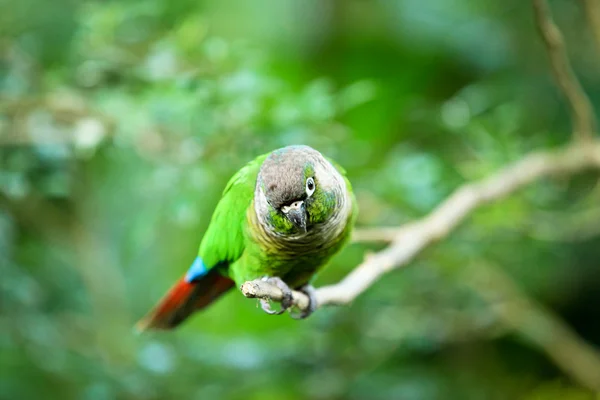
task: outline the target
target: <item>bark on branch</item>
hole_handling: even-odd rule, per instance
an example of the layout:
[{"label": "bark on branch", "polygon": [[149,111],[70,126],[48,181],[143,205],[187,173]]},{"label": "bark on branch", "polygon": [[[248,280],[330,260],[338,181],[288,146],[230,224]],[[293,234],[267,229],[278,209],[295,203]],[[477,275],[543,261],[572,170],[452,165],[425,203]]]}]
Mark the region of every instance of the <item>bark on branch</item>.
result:
[{"label": "bark on branch", "polygon": [[[249,298],[263,298],[279,302],[281,302],[283,298],[283,292],[279,287],[262,280],[247,281],[242,285],[241,290],[244,295]],[[304,293],[296,291],[292,291],[293,301],[294,306],[295,306],[301,310],[306,310],[309,306],[309,298]]]}]

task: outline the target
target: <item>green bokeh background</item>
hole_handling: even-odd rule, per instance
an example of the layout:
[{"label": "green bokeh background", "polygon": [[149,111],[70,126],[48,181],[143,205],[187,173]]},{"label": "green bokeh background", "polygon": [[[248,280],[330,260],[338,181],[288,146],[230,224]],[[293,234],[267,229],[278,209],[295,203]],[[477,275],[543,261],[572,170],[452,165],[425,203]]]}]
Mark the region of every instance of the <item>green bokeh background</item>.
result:
[{"label": "green bokeh background", "polygon": [[[553,363],[547,355],[507,327],[473,286],[471,270],[490,264],[513,279],[524,292],[558,315],[586,341],[600,346],[600,176],[593,172],[541,181],[499,203],[479,210],[457,231],[419,256],[409,267],[386,276],[348,306],[321,309],[306,322],[266,315],[235,291],[176,331],[135,336],[131,327],[189,266],[227,179],[249,159],[275,148],[300,142],[314,147],[346,167],[360,204],[359,226],[395,226],[425,215],[462,183],[483,177],[534,149],[557,147],[571,139],[567,109],[552,82],[546,56],[534,25],[528,0],[228,1],[153,0],[140,1],[0,0],[0,398],[5,399],[486,399],[590,399],[594,396]],[[574,66],[597,109],[600,102],[600,62],[578,1],[550,2],[567,39]],[[352,244],[318,277],[317,286],[338,281],[379,245]]]}]

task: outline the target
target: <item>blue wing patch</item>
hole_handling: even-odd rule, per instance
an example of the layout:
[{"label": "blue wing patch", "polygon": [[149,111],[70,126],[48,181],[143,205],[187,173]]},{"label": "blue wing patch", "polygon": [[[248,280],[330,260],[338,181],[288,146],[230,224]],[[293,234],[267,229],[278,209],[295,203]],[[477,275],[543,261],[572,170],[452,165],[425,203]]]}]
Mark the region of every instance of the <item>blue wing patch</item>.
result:
[{"label": "blue wing patch", "polygon": [[193,263],[187,272],[185,277],[185,281],[189,283],[205,275],[208,271],[201,258],[199,256],[195,258]]}]

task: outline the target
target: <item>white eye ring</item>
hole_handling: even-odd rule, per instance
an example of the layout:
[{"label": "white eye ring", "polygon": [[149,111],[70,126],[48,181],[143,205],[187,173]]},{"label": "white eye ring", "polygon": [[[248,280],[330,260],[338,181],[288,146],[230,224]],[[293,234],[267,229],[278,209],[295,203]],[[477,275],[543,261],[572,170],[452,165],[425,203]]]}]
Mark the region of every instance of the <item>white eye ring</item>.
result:
[{"label": "white eye ring", "polygon": [[309,177],[306,182],[306,195],[310,197],[314,192],[316,188],[316,186],[313,178],[311,177]]}]

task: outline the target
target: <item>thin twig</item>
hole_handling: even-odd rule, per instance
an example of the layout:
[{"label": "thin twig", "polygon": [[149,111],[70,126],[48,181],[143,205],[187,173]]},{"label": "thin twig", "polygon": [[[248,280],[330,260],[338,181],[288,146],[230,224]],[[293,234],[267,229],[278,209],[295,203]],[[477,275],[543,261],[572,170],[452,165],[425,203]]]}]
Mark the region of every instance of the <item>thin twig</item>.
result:
[{"label": "thin twig", "polygon": [[599,57],[600,55],[600,0],[583,0],[585,10],[588,20],[592,35],[594,39],[597,49]]},{"label": "thin twig", "polygon": [[574,134],[579,139],[591,140],[597,129],[597,124],[593,109],[589,99],[579,82],[573,70],[567,54],[566,48],[562,34],[552,18],[551,12],[546,0],[532,0],[534,10],[538,29],[543,40],[549,57],[556,84],[560,89],[568,103],[570,108]]},{"label": "thin twig", "polygon": [[[364,261],[339,283],[319,288],[316,295],[318,306],[330,304],[345,304],[350,302],[373,284],[376,280],[389,271],[405,266],[430,244],[445,237],[478,208],[507,196],[539,179],[558,174],[573,174],[592,168],[600,169],[600,142],[596,141],[590,144],[573,144],[554,152],[534,152],[486,179],[460,187],[452,195],[425,218],[399,228],[390,245],[381,251],[368,255]],[[242,285],[242,291],[247,297],[270,298],[276,301],[282,296],[279,289],[263,282],[252,281],[252,286]],[[302,292],[294,292],[295,305],[305,310],[309,299]]]}]

